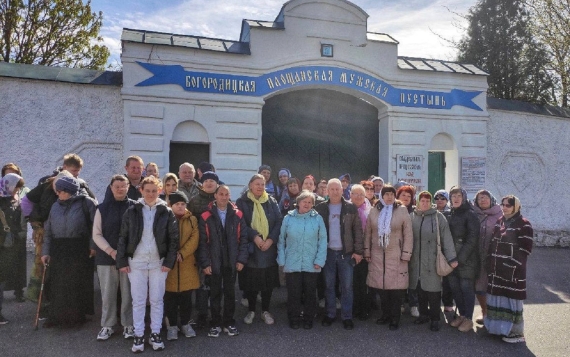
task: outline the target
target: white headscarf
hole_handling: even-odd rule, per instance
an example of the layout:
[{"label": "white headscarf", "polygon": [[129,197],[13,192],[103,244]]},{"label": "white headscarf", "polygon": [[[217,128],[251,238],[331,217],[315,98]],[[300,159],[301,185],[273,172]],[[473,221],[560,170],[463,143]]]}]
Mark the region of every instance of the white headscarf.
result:
[{"label": "white headscarf", "polygon": [[18,183],[22,178],[22,177],[18,175],[13,173],[9,173],[0,179],[0,196],[3,197],[12,197],[14,194],[15,189]]},{"label": "white headscarf", "polygon": [[390,237],[391,231],[391,222],[393,210],[393,204],[387,206],[381,197],[380,201],[383,205],[383,207],[378,218],[378,223],[377,221],[378,228],[379,246],[385,249],[389,244]]}]

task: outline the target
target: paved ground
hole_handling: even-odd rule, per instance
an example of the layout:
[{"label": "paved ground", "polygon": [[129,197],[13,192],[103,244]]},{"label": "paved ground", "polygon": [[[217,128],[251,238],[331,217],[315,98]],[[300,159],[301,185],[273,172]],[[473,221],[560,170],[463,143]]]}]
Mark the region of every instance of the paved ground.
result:
[{"label": "paved ground", "polygon": [[[529,297],[525,304],[526,344],[510,345],[490,335],[481,326],[466,335],[446,325],[437,333],[431,332],[426,325],[419,326],[412,324],[413,318],[406,314],[398,331],[389,331],[386,326],[379,326],[374,323],[380,312],[376,311],[367,322],[355,321],[356,326],[353,331],[345,331],[339,322],[328,328],[320,326],[320,318],[311,331],[289,329],[286,320],[286,293],[284,288],[277,290],[271,306],[277,321],[275,325],[268,326],[258,319],[251,325],[244,325],[241,321],[247,310],[239,305],[237,309],[238,327],[241,333],[235,337],[224,335],[216,339],[206,337],[206,330],[198,331],[199,336],[191,339],[181,338],[177,341],[166,341],[166,349],[159,355],[166,356],[332,356],[456,356],[570,356],[570,249],[536,248],[529,260]],[[10,320],[9,324],[0,327],[0,356],[8,356],[124,356],[130,354],[131,341],[116,335],[106,342],[97,342],[95,338],[98,332],[100,313],[79,329],[45,329],[33,330],[32,325],[36,307],[32,302],[16,303],[12,293],[5,293],[3,314]],[[144,354],[152,354],[151,346],[146,345]],[[476,307],[475,316],[481,311]]]}]

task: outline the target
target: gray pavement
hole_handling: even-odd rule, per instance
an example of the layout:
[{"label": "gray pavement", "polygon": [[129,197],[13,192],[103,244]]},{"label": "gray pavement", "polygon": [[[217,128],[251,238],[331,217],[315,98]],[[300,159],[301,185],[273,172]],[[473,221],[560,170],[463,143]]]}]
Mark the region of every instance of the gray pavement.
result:
[{"label": "gray pavement", "polygon": [[[475,328],[473,332],[462,333],[444,324],[438,333],[430,332],[427,325],[413,325],[413,319],[407,313],[403,316],[399,331],[389,331],[387,327],[374,324],[380,312],[374,310],[370,319],[364,322],[355,320],[355,330],[345,331],[339,321],[327,328],[320,326],[320,316],[312,330],[290,330],[286,318],[286,292],[284,287],[275,291],[272,307],[276,320],[276,325],[268,326],[258,319],[251,325],[243,324],[242,319],[247,309],[238,304],[236,315],[240,336],[230,337],[224,334],[217,339],[206,337],[207,330],[198,330],[198,337],[189,339],[180,336],[178,341],[165,341],[166,349],[160,352],[161,356],[353,356],[485,356],[570,356],[570,249],[556,248],[535,248],[529,259],[528,277],[529,283],[524,315],[527,343],[510,345],[489,334],[480,326]],[[32,302],[16,303],[12,292],[6,292],[3,313],[11,322],[0,327],[0,356],[124,356],[130,354],[131,340],[124,340],[118,332],[105,342],[96,342],[96,336],[99,330],[100,306],[96,306],[97,313],[91,321],[76,329],[41,329],[34,331],[32,326],[36,307]],[[154,354],[151,348],[147,343],[144,354]],[[477,305],[475,315],[481,313]]]}]

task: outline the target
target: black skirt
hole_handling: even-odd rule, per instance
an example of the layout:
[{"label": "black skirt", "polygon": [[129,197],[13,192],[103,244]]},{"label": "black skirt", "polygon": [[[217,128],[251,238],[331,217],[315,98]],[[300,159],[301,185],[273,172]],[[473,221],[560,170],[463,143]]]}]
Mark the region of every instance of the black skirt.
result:
[{"label": "black skirt", "polygon": [[85,321],[85,315],[94,315],[94,309],[93,261],[89,256],[89,243],[87,238],[61,238],[52,240],[50,250],[50,264],[46,273],[48,281],[46,288],[46,293],[49,301],[48,320],[52,325],[58,325],[71,326]]},{"label": "black skirt", "polygon": [[240,290],[247,291],[266,291],[280,286],[278,269],[277,265],[264,268],[253,268],[245,266],[241,272],[239,272],[239,284]]}]

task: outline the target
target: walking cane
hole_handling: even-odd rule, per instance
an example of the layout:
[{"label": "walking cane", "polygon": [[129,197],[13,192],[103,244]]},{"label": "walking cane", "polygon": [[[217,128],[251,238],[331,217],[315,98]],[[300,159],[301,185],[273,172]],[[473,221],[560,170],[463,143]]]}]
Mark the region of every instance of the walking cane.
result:
[{"label": "walking cane", "polygon": [[42,299],[44,288],[45,279],[46,271],[49,265],[45,264],[43,269],[41,285],[40,291],[37,308],[34,325],[34,330],[38,330],[39,317],[41,306]]}]

